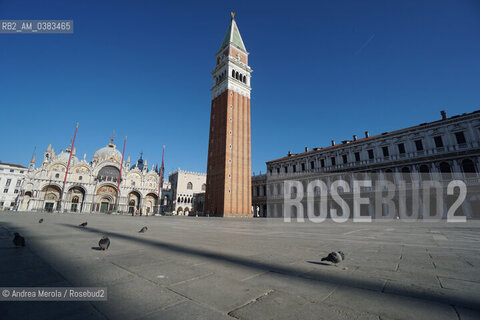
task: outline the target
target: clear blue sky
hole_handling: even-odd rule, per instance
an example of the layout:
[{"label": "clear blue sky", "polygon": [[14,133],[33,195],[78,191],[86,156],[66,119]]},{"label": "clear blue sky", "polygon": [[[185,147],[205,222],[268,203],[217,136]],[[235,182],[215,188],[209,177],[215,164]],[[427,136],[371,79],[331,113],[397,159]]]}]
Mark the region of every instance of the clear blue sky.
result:
[{"label": "clear blue sky", "polygon": [[228,26],[232,9],[236,14],[237,23],[250,56],[250,64],[254,71],[252,81],[252,169],[256,172],[265,170],[265,162],[286,155],[287,151],[300,152],[303,148],[329,145],[331,139],[342,141],[367,130],[376,134],[439,119],[441,108],[450,116],[480,109],[480,0],[372,1],[219,1],[68,1],[0,0],[0,19],[74,19],[75,31],[73,35],[0,35],[0,161],[27,165],[35,145],[39,161],[50,141],[57,152],[69,145],[76,122],[80,123],[76,144],[79,158],[86,152],[89,160],[96,150],[106,145],[111,132],[115,129],[117,147],[121,149],[124,135],[128,136],[126,154],[136,160],[142,150],[150,166],[161,161],[161,145],[166,145],[166,173],[178,168],[206,172],[210,104],[211,72],[215,63],[215,56]]}]

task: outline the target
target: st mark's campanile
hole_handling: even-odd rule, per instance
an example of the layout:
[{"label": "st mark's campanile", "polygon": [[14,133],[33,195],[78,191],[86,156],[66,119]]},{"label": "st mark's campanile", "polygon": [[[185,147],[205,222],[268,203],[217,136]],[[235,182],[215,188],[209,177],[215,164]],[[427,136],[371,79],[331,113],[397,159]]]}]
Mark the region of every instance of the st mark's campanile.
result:
[{"label": "st mark's campanile", "polygon": [[207,169],[207,182],[205,202],[205,212],[211,215],[226,216],[252,216],[251,181],[251,155],[250,84],[252,70],[248,65],[248,54],[232,12],[231,22],[220,48],[216,56],[216,66],[212,72],[213,80],[209,141]]}]

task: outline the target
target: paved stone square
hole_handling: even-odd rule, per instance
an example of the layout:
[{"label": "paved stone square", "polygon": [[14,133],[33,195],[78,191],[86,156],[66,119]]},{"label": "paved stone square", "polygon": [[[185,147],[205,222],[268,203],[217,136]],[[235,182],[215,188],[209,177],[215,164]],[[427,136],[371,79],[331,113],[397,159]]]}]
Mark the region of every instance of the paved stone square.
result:
[{"label": "paved stone square", "polygon": [[[470,221],[466,223],[381,221],[370,223],[285,223],[280,219],[236,219],[181,217],[138,217],[97,214],[0,213],[0,286],[108,286],[108,302],[0,302],[0,318],[6,319],[293,319],[480,319],[480,221]],[[319,260],[333,250],[342,250],[347,259],[336,268]],[[20,232],[26,239],[26,248],[15,248],[12,242],[13,232]],[[112,242],[107,252],[95,250],[102,235],[108,235]],[[145,225],[150,229],[145,234],[137,233]],[[87,220],[89,225],[84,229],[77,226]],[[45,223],[37,222],[44,217]]]}]

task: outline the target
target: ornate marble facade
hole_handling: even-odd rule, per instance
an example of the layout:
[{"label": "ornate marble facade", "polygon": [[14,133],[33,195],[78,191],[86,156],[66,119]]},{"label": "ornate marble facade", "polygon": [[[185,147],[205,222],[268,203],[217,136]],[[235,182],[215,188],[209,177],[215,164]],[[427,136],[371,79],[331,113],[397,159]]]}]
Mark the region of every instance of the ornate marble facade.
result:
[{"label": "ornate marble facade", "polygon": [[[50,144],[45,152],[41,167],[35,168],[35,161],[33,157],[26,175],[18,201],[17,209],[21,211],[45,211],[119,213],[138,213],[150,215],[163,212],[163,208],[168,206],[171,201],[169,182],[164,180],[160,198],[158,194],[160,177],[156,169],[147,170],[147,161],[141,158],[131,166],[129,156],[121,168],[122,154],[116,147],[112,139],[106,146],[96,151],[90,163],[86,159],[86,154],[81,161],[76,156],[76,150],[66,149],[57,155]],[[63,184],[68,161],[72,151],[69,169],[64,189]],[[121,181],[118,190],[117,189],[121,169]]]}]

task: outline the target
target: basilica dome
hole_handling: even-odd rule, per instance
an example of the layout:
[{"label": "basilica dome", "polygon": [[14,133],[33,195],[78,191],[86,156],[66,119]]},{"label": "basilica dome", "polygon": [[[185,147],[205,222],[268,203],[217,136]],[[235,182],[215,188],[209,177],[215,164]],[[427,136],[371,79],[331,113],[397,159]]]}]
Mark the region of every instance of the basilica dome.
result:
[{"label": "basilica dome", "polygon": [[[68,163],[68,162],[70,155],[70,148],[67,148],[67,149],[56,156],[56,160],[60,160],[63,162]],[[72,164],[79,161],[77,157],[76,156],[75,147],[71,159],[71,164]]]},{"label": "basilica dome", "polygon": [[116,149],[116,145],[112,142],[114,141],[112,139],[109,144],[107,146],[100,149],[96,151],[93,158],[97,160],[98,161],[108,160],[120,163],[122,159],[122,155],[119,150]]}]

